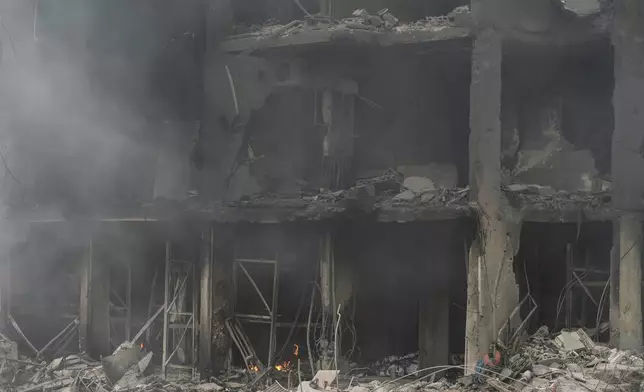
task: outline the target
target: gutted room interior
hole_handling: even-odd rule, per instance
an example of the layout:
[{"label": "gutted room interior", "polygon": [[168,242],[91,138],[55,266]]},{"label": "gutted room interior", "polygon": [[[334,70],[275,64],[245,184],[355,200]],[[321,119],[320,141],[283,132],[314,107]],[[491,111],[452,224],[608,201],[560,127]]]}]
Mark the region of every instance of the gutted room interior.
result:
[{"label": "gutted room interior", "polygon": [[[637,27],[637,9],[595,0],[526,0],[522,7],[509,0],[236,0],[191,0],[182,6],[169,0],[165,11],[145,1],[132,12],[124,5],[77,5],[80,27],[62,28],[65,11],[30,0],[30,7],[0,7],[0,12],[17,15],[5,30],[16,31],[10,46],[31,48],[30,67],[11,66],[0,84],[20,93],[7,115],[23,133],[0,140],[0,161],[5,168],[7,224],[0,242],[0,387],[21,392],[200,391],[334,392],[580,390],[606,391],[639,387],[644,378],[641,253],[644,161],[640,93],[644,30]],[[16,110],[29,102],[42,103],[46,119]],[[4,80],[27,75],[39,81],[26,89]]]}]

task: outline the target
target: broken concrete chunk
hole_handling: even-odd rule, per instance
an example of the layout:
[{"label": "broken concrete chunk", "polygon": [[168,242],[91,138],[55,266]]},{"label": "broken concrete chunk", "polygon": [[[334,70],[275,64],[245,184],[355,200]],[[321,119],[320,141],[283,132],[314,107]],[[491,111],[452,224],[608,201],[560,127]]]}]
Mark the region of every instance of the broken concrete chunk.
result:
[{"label": "broken concrete chunk", "polygon": [[430,179],[425,177],[406,177],[403,183],[404,188],[411,191],[415,194],[421,194],[425,192],[434,190],[435,188],[434,182]]},{"label": "broken concrete chunk", "polygon": [[317,385],[321,389],[325,389],[330,386],[333,381],[334,381],[339,373],[339,371],[335,370],[319,370],[313,378],[310,385]]},{"label": "broken concrete chunk", "polygon": [[61,357],[62,358],[57,358],[52,361],[47,367],[46,370],[49,371],[54,371],[62,369],[64,364],[65,359]]},{"label": "broken concrete chunk", "polygon": [[223,389],[223,387],[218,385],[219,384],[211,383],[204,383],[206,384],[202,384],[196,385],[193,389],[196,391],[210,392],[213,391],[219,391]]},{"label": "broken concrete chunk", "polygon": [[567,363],[566,366],[573,374],[577,373],[582,374],[583,372],[581,366],[575,363]]},{"label": "broken concrete chunk", "polygon": [[430,163],[426,165],[405,165],[396,167],[396,171],[406,177],[422,177],[430,179],[437,188],[454,188],[457,186],[458,178],[456,166],[452,164],[436,163]]},{"label": "broken concrete chunk", "polygon": [[586,17],[597,14],[601,11],[601,4],[600,0],[556,0],[557,3],[565,10],[578,17]]},{"label": "broken concrete chunk", "polygon": [[534,366],[533,364],[533,370],[534,374],[538,377],[545,375],[552,372],[552,370],[547,366],[539,364],[535,364]]},{"label": "broken concrete chunk", "polygon": [[513,371],[511,369],[507,368],[503,368],[499,377],[501,381],[504,381],[510,377],[513,373]]},{"label": "broken concrete chunk", "polygon": [[473,377],[470,375],[459,378],[457,381],[457,383],[467,387],[471,385],[473,381]]},{"label": "broken concrete chunk", "polygon": [[145,357],[138,362],[139,374],[144,375],[146,375],[153,356],[153,352],[149,352]]},{"label": "broken concrete chunk", "polygon": [[409,190],[405,190],[392,198],[396,201],[413,201],[416,197],[417,196],[413,192]]},{"label": "broken concrete chunk", "polygon": [[139,347],[131,344],[126,344],[124,343],[116,349],[113,355],[102,358],[101,362],[103,366],[103,369],[108,379],[112,384],[116,384],[126,373],[131,367],[142,359],[141,351]]},{"label": "broken concrete chunk", "polygon": [[554,340],[554,342],[562,351],[567,352],[574,351],[586,348],[576,331],[571,332],[567,331],[562,331]]}]

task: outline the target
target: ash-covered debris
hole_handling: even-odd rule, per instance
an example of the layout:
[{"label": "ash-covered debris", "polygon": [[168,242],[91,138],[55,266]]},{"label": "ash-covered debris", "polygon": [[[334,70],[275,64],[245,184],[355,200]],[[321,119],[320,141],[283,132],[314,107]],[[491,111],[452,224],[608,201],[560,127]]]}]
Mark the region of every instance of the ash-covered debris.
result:
[{"label": "ash-covered debris", "polygon": [[438,31],[448,27],[470,27],[470,11],[468,6],[459,6],[447,15],[426,17],[418,21],[410,23],[403,23],[387,9],[381,10],[377,13],[372,13],[364,9],[356,9],[350,17],[338,19],[320,15],[312,15],[304,20],[298,20],[285,24],[280,24],[273,20],[269,20],[262,26],[255,25],[250,27],[235,26],[236,38],[242,37],[271,38],[291,35],[309,31],[343,29],[351,29],[384,33],[388,32],[399,33],[405,33],[421,31]]},{"label": "ash-covered debris", "polygon": [[567,191],[556,190],[548,186],[521,184],[512,184],[505,188],[506,193],[511,201],[515,201],[533,208],[548,210],[580,209],[587,208],[591,209],[610,208],[612,199],[610,190],[586,191],[569,192]]},{"label": "ash-covered debris", "polygon": [[[204,383],[194,381],[191,376],[184,373],[170,375],[163,381],[158,368],[151,369],[152,352],[145,352],[130,344],[121,345],[112,356],[103,358],[103,363],[95,361],[81,354],[56,358],[51,361],[38,361],[22,356],[18,356],[16,344],[0,336],[0,391],[7,392],[100,392],[123,391],[155,391],[194,392],[221,391],[224,387],[212,381]],[[3,349],[10,346],[9,352]]]},{"label": "ash-covered debris", "polygon": [[245,198],[241,200],[227,203],[227,206],[246,208],[302,208],[311,213],[322,210],[341,212],[358,205],[371,210],[380,208],[467,205],[469,188],[446,188],[438,186],[440,182],[427,177],[415,176],[405,177],[396,170],[390,169],[378,176],[360,179],[352,187],[338,191],[322,190],[316,194],[304,194],[300,197],[280,195],[268,195],[260,194]]}]

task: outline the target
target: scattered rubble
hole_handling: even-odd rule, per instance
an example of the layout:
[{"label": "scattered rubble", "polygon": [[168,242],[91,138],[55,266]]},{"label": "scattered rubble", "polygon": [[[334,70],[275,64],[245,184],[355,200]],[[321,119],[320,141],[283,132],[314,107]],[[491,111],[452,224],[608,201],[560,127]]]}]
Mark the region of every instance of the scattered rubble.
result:
[{"label": "scattered rubble", "polygon": [[[551,335],[544,326],[529,338],[518,339],[508,347],[499,347],[498,361],[480,360],[474,374],[463,376],[463,366],[437,366],[426,369],[419,369],[417,353],[400,356],[390,356],[366,368],[352,370],[339,376],[337,371],[321,371],[310,381],[303,381],[301,386],[289,381],[288,388],[266,376],[259,382],[250,379],[225,382],[214,379],[199,384],[187,376],[183,378],[169,376],[163,381],[158,371],[147,375],[153,354],[141,352],[134,354],[133,345],[128,343],[121,345],[107,362],[103,358],[103,364],[90,360],[81,355],[72,355],[47,362],[33,362],[26,358],[15,359],[17,352],[4,350],[0,356],[0,390],[10,392],[30,392],[43,391],[72,392],[148,391],[201,392],[231,390],[299,391],[398,392],[474,391],[479,390],[506,392],[554,391],[559,392],[586,391],[598,392],[605,391],[639,390],[644,380],[644,358],[634,353],[610,348],[592,341],[584,330],[566,331]],[[115,374],[113,368],[106,369],[104,363],[116,364],[120,372],[126,368],[122,375]],[[436,380],[437,374],[445,374],[445,369],[457,372]],[[3,347],[11,346],[7,339],[0,338]],[[389,378],[387,380],[369,380],[373,376]]]},{"label": "scattered rubble", "polygon": [[470,11],[468,6],[461,6],[446,15],[440,16],[431,16],[412,23],[403,23],[387,9],[380,10],[376,15],[364,9],[356,9],[350,17],[340,19],[319,15],[311,15],[302,21],[296,20],[282,26],[272,19],[260,26],[256,25],[248,27],[242,26],[235,26],[236,35],[232,38],[254,37],[259,39],[281,37],[309,31],[346,29],[379,32],[405,33],[423,31],[437,31],[451,26],[470,27]]},{"label": "scattered rubble", "polygon": [[592,209],[609,208],[612,200],[610,190],[586,191],[571,192],[556,190],[551,187],[532,184],[511,184],[505,188],[506,193],[510,199],[524,205],[528,205],[533,208],[548,210],[558,210],[587,208]]}]

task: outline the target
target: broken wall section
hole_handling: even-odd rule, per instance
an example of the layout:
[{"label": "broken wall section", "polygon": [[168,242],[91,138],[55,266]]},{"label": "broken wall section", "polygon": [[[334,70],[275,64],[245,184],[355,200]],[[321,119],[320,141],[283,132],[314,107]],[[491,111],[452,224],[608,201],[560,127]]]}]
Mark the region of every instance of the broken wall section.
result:
[{"label": "broken wall section", "polygon": [[[502,129],[504,184],[533,184],[543,187],[539,191],[551,194],[556,191],[577,192],[598,192],[610,189],[610,148],[613,125],[612,90],[613,86],[611,52],[608,42],[603,40],[587,44],[557,49],[547,45],[523,45],[508,43],[504,51]],[[520,186],[516,185],[510,190],[521,190]]]}]

